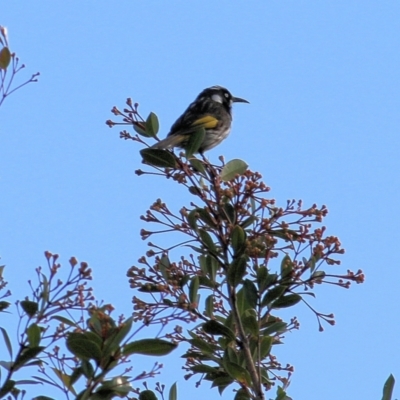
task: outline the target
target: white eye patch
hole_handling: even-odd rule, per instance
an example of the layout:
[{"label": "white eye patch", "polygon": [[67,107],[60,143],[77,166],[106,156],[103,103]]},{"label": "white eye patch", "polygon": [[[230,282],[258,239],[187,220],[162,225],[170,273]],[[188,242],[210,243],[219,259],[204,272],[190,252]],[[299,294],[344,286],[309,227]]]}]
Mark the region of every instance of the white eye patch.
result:
[{"label": "white eye patch", "polygon": [[219,103],[223,103],[223,97],[222,99],[221,95],[217,94],[213,94],[211,97],[212,100]]}]

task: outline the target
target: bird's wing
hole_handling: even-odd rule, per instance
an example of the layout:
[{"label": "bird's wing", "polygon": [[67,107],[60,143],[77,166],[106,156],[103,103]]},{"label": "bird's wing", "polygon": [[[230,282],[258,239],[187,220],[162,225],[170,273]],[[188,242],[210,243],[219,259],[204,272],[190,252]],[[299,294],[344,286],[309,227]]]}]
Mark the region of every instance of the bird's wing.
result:
[{"label": "bird's wing", "polygon": [[205,115],[205,116],[198,118],[190,125],[196,129],[200,128],[209,129],[215,128],[219,122],[218,119],[211,115]]},{"label": "bird's wing", "polygon": [[185,123],[178,120],[171,129],[171,130],[167,137],[151,147],[158,148],[162,149],[174,147],[179,145],[187,140],[188,135],[189,135],[197,130],[202,128],[207,129],[212,129],[216,127],[218,123],[218,119],[213,116],[209,115],[204,115],[194,120],[194,121],[189,124],[188,125],[186,120]]}]

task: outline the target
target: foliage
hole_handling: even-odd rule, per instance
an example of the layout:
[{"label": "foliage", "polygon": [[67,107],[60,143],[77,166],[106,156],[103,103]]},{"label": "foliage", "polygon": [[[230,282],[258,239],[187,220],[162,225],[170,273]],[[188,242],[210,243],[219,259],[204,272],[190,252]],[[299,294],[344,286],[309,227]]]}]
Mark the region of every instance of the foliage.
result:
[{"label": "foliage", "polygon": [[14,53],[10,51],[8,37],[6,28],[0,25],[0,107],[7,97],[22,87],[32,82],[37,82],[38,73],[33,74],[28,80],[14,87],[13,88],[14,79],[17,73],[18,73],[25,68],[24,64],[20,65],[19,59]]},{"label": "foliage", "polygon": [[[259,173],[251,171],[243,160],[233,160],[226,163],[222,157],[216,166],[204,158],[200,159],[193,156],[199,148],[204,132],[195,133],[200,139],[194,138],[182,154],[177,155],[167,150],[153,149],[145,142],[150,138],[156,138],[159,124],[153,113],[145,120],[139,115],[138,106],[128,99],[126,108],[122,111],[115,107],[111,110],[123,122],[106,121],[110,127],[120,124],[132,125],[137,135],[132,135],[125,130],[120,133],[121,138],[137,142],[144,146],[140,153],[150,171],[136,170],[137,175],[149,174],[168,179],[181,186],[194,197],[189,206],[183,206],[175,212],[160,199],[156,200],[141,219],[156,228],[141,229],[142,240],[161,233],[180,233],[183,239],[168,248],[150,241],[147,254],[139,259],[140,266],[132,266],[128,272],[131,287],[140,293],[134,295],[134,320],[164,328],[176,322],[192,323],[187,334],[179,324],[166,334],[175,342],[189,344],[190,348],[184,352],[186,379],[198,375],[197,385],[206,380],[221,393],[230,385],[235,384],[235,399],[264,399],[265,393],[278,383],[277,399],[289,399],[285,393],[293,368],[288,364],[282,365],[273,354],[275,345],[281,344],[285,334],[299,327],[297,319],[284,320],[279,310],[293,307],[299,303],[305,304],[317,317],[319,329],[323,331],[323,322],[334,325],[333,314],[324,314],[315,310],[308,301],[314,296],[313,287],[326,283],[348,288],[351,282],[362,283],[364,278],[362,271],[337,273],[340,262],[338,258],[344,251],[338,238],[327,234],[322,222],[328,211],[326,207],[314,205],[304,208],[301,201],[290,200],[283,208],[275,204],[275,200],[268,197],[269,187],[263,182]],[[177,248],[182,250],[176,256]]]},{"label": "foliage", "polygon": [[392,374],[391,374],[386,381],[383,388],[383,393],[382,400],[391,400],[392,398],[392,394],[394,387],[395,380]]},{"label": "foliage", "polygon": [[[156,376],[162,365],[156,362],[151,370],[132,377],[134,365],[127,366],[132,356],[138,354],[163,356],[170,353],[177,345],[159,338],[151,339],[131,340],[143,326],[139,324],[133,332],[133,318],[120,317],[117,321],[112,318],[113,307],[109,305],[99,305],[95,303],[91,288],[87,286],[91,278],[91,271],[85,262],[79,263],[73,257],[70,261],[70,270],[65,283],[59,275],[61,266],[57,261],[58,255],[45,252],[49,270],[45,273],[41,267],[36,269],[38,285],[34,288],[31,282],[32,296],[16,303],[19,316],[17,337],[18,345],[14,348],[6,329],[0,327],[9,358],[0,362],[0,366],[7,373],[1,381],[0,398],[23,398],[26,391],[22,387],[28,384],[43,384],[47,387],[52,386],[62,391],[67,399],[103,399],[122,398],[133,399],[132,394],[140,395],[141,390],[132,386],[132,382]],[[18,379],[19,372],[29,367],[37,367],[38,375],[32,374],[30,380]],[[36,399],[51,399],[45,396],[40,396]]]}]

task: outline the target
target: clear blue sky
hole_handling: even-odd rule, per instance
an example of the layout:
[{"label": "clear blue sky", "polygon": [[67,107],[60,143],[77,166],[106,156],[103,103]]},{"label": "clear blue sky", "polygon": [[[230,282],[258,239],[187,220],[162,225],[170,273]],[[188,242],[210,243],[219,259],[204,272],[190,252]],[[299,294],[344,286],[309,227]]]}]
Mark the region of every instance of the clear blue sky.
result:
[{"label": "clear blue sky", "polygon": [[[171,124],[203,88],[219,83],[252,103],[236,105],[233,132],[224,143],[207,154],[212,161],[222,154],[228,159],[241,158],[262,174],[278,202],[300,197],[307,204],[326,204],[331,212],[326,221],[328,232],[339,236],[347,252],[342,259],[343,270],[363,268],[367,282],[347,290],[322,286],[313,304],[320,312],[334,312],[337,324],[320,333],[314,316],[301,304],[294,311],[301,323],[301,329],[287,336],[278,356],[296,367],[288,393],[295,399],[381,399],[382,384],[391,372],[400,380],[399,261],[396,255],[399,247],[400,147],[400,3],[395,1],[210,1],[187,2],[171,0],[160,2],[124,1],[2,2],[0,24],[9,28],[11,47],[27,66],[25,76],[40,70],[40,80],[11,96],[0,110],[0,227],[0,253],[10,285],[18,299],[28,292],[27,280],[34,277],[34,268],[44,264],[43,250],[59,253],[65,266],[71,255],[89,263],[94,272],[95,295],[115,305],[119,313],[130,314],[132,294],[125,276],[127,270],[147,250],[138,233],[143,224],[138,218],[158,196],[178,210],[189,198],[171,183],[133,175],[140,162],[137,145],[119,139],[118,130],[105,127],[112,105],[122,106],[128,96],[139,102],[144,115],[154,110],[161,120],[161,137],[167,133]],[[159,380],[169,385],[178,379],[180,399],[219,395],[204,384],[200,390],[194,389],[194,381],[185,382],[180,378],[179,359],[163,359],[166,368]],[[229,388],[223,398],[232,398]]]}]

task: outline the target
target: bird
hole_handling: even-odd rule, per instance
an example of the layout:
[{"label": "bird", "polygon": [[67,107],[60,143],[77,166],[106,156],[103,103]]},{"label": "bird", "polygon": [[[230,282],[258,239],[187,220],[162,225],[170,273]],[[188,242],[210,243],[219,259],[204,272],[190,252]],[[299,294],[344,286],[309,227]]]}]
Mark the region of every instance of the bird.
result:
[{"label": "bird", "polygon": [[166,138],[162,140],[150,147],[154,149],[170,149],[176,147],[185,149],[192,134],[202,128],[205,130],[205,135],[198,151],[202,156],[204,152],[213,148],[223,141],[230,133],[232,121],[232,104],[236,102],[250,103],[246,100],[238,97],[234,97],[226,88],[216,85],[203,90],[176,121],[172,126]]}]

